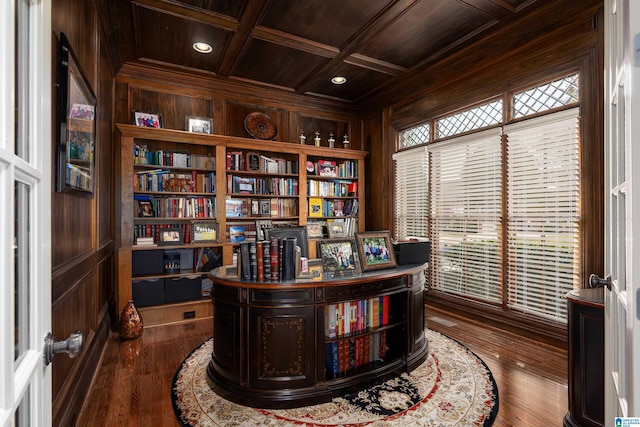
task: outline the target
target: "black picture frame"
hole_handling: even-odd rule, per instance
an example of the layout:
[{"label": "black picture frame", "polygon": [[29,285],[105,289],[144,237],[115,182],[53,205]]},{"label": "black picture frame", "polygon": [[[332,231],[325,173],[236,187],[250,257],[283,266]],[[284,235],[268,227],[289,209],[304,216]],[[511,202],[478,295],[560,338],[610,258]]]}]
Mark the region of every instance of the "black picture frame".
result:
[{"label": "black picture frame", "polygon": [[360,268],[357,250],[352,239],[334,239],[330,240],[319,240],[317,243],[317,255],[322,261],[322,270],[323,278],[327,279],[343,277],[357,277],[360,273]]},{"label": "black picture frame", "polygon": [[96,132],[97,100],[90,84],[84,74],[65,34],[61,32],[58,69],[58,127],[59,132],[56,175],[56,192],[67,192],[84,197],[93,198],[95,182]]},{"label": "black picture frame", "polygon": [[173,245],[183,245],[183,230],[180,228],[162,228],[160,231],[158,244],[162,246]]}]

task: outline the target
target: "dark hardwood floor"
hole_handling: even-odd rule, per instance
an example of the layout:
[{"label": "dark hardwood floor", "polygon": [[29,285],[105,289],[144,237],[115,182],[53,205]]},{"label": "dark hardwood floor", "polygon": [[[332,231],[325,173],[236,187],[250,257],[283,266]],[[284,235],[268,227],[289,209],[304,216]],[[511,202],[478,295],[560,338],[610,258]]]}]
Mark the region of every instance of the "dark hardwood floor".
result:
[{"label": "dark hardwood floor", "polygon": [[[141,338],[130,341],[121,341],[115,335],[110,339],[103,355],[102,362],[76,426],[151,426],[156,427],[177,426],[170,399],[170,389],[172,378],[183,359],[197,346],[212,335],[212,320],[199,320],[191,322],[145,329]],[[481,358],[491,369],[499,389],[499,410],[494,426],[540,427],[561,426],[568,407],[567,392],[567,351],[529,338],[481,324],[473,320],[455,316],[435,308],[427,307],[427,323],[429,327],[461,342]]]}]

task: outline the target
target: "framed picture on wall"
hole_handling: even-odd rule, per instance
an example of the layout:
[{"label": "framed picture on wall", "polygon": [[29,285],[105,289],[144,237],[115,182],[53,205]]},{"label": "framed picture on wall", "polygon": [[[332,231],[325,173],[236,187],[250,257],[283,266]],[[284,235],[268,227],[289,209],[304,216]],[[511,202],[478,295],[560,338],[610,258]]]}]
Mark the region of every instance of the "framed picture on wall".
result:
[{"label": "framed picture on wall", "polygon": [[58,141],[56,190],[60,192],[68,192],[87,197],[93,197],[94,188],[96,141],[96,115],[97,103],[96,98],[88,81],[82,71],[75,55],[64,33],[60,33],[60,40],[61,49],[60,53],[58,91],[59,98],[58,111],[59,140]]}]

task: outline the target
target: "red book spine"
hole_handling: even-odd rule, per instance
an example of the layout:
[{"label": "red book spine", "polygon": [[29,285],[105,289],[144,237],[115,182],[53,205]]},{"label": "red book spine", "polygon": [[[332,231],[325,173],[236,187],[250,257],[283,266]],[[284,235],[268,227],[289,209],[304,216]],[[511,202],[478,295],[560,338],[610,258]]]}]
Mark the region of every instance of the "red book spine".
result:
[{"label": "red book spine", "polygon": [[260,282],[263,282],[265,278],[264,269],[264,260],[263,243],[262,241],[258,241],[257,243],[256,241],[256,249],[258,276],[257,280]]},{"label": "red book spine", "polygon": [[389,321],[389,295],[385,295],[383,298],[383,325],[388,325]]}]

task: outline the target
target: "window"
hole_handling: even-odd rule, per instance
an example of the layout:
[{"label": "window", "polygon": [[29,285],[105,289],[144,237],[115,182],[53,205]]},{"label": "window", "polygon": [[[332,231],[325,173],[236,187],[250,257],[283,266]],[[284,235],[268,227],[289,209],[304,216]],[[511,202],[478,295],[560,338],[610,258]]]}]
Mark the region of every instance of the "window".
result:
[{"label": "window", "polygon": [[395,237],[401,239],[411,236],[418,237],[428,237],[428,210],[429,206],[428,189],[428,154],[425,146],[393,154],[395,169]]},{"label": "window", "polygon": [[428,147],[432,157],[431,184],[431,218],[432,262],[431,287],[444,292],[466,296],[496,303],[501,302],[501,252],[500,248],[501,232],[502,175],[501,132],[499,128],[457,138]]},{"label": "window", "polygon": [[[581,210],[579,108],[556,111],[579,103],[579,75],[575,73],[514,94],[509,107],[514,117],[527,119],[502,127],[482,130],[508,121],[503,116],[502,102],[498,100],[429,121],[436,131],[436,141],[427,146],[426,154],[415,149],[394,154],[396,186],[396,236],[417,233],[415,224],[423,224],[432,242],[430,285],[432,289],[531,316],[560,323],[566,322],[566,293],[580,286],[581,256]],[[525,117],[550,112],[533,120]],[[418,192],[429,186],[430,192]]]},{"label": "window", "polygon": [[430,142],[430,123],[426,123],[420,125],[413,128],[408,129],[400,133],[399,144],[399,149],[409,148],[424,144]]},{"label": "window", "polygon": [[580,197],[578,108],[522,122],[505,127],[509,155],[507,178],[508,187],[507,230],[508,266],[507,285],[509,290],[508,306],[512,309],[558,321],[564,321],[566,317],[566,293],[578,287],[580,266],[580,216],[579,211]]}]

